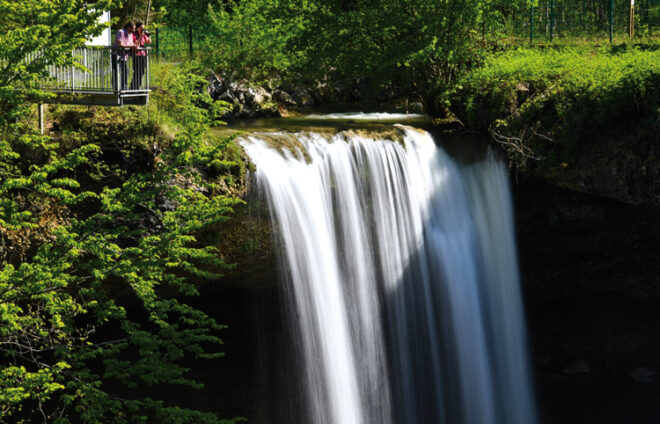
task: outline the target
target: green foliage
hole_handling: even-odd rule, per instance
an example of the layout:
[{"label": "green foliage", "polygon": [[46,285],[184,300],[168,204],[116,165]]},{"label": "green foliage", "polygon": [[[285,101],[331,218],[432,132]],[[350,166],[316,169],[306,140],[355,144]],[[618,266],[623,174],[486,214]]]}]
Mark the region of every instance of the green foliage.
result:
[{"label": "green foliage", "polygon": [[151,6],[149,14],[149,21],[150,26],[162,28],[164,27],[185,28],[192,26],[196,28],[203,28],[211,24],[208,11],[209,8],[219,8],[223,4],[223,0],[188,0],[184,2],[175,0],[126,0],[118,4],[113,4],[112,16],[116,18],[114,27],[118,29],[122,27],[126,22],[135,21],[147,22],[147,6]]},{"label": "green foliage", "polygon": [[[190,278],[213,278],[215,274],[207,269],[218,270],[226,267],[212,247],[196,246],[196,233],[209,225],[226,219],[236,201],[221,195],[218,184],[208,183],[195,167],[206,165],[218,154],[203,144],[196,129],[166,141],[154,167],[119,178],[104,179],[109,185],[96,185],[91,178],[81,178],[91,164],[109,153],[100,146],[86,143],[64,150],[56,142],[34,147],[36,137],[22,137],[37,150],[46,149],[43,163],[24,163],[14,154],[15,174],[3,173],[0,188],[0,231],[5,259],[0,276],[0,304],[2,324],[0,358],[4,366],[0,379],[0,404],[5,418],[31,417],[39,412],[55,418],[65,409],[87,422],[221,422],[209,414],[175,408],[155,399],[117,399],[106,387],[118,384],[128,387],[173,384],[199,388],[178,362],[185,357],[212,358],[220,356],[216,331],[222,328],[209,317],[176,299],[198,293]],[[25,231],[48,232],[48,241],[32,247],[11,262],[13,252],[21,247],[11,242]],[[47,204],[52,208],[67,207],[66,217],[50,222],[47,213],[35,213],[24,205]],[[131,311],[144,311],[145,319],[131,320]],[[108,137],[104,147],[119,141]]]},{"label": "green foliage", "polygon": [[[88,5],[81,0],[32,0],[23,2],[9,1],[0,1],[0,26],[3,30],[0,34],[0,119],[14,119],[24,112],[20,99],[26,96],[44,96],[38,91],[39,83],[48,77],[47,65],[68,65],[74,62],[71,53],[72,49],[81,45],[88,39],[101,33],[103,26],[96,23],[98,16],[110,5],[110,0],[97,1],[92,5]],[[20,92],[15,91],[16,86],[22,88]]]},{"label": "green foliage", "polygon": [[[467,125],[474,128],[489,129],[494,133],[522,140],[524,151],[542,155],[558,155],[556,161],[567,161],[574,152],[577,144],[599,139],[604,136],[615,137],[634,132],[638,139],[652,142],[660,139],[657,122],[660,111],[660,49],[655,45],[637,47],[624,45],[609,47],[596,47],[584,46],[554,49],[519,49],[491,56],[483,66],[465,75],[444,98]],[[562,140],[561,149],[547,140]],[[519,152],[512,155],[522,160]]]},{"label": "green foliage", "polygon": [[274,77],[285,76],[302,68],[307,59],[305,49],[309,47],[303,37],[313,24],[314,16],[320,11],[317,2],[305,0],[278,0],[258,1],[254,0],[242,1],[229,0],[224,7],[209,8],[210,17],[213,23],[213,30],[217,35],[218,46],[209,51],[205,61],[214,68],[227,70],[256,82],[261,82]]},{"label": "green foliage", "polygon": [[[231,140],[211,140],[205,133],[219,106],[212,104],[205,91],[199,92],[200,78],[185,70],[172,73],[161,97],[176,98],[166,110],[179,124],[170,136],[150,116],[156,109],[90,109],[60,106],[54,114],[56,137],[38,135],[24,122],[26,93],[41,99],[47,95],[37,90],[49,64],[69,62],[71,49],[97,31],[94,14],[80,2],[42,1],[0,2],[0,23],[7,32],[0,34],[0,89],[3,93],[0,110],[0,323],[0,422],[230,423],[206,412],[186,409],[171,400],[158,399],[156,387],[166,385],[200,389],[181,362],[221,357],[220,325],[204,313],[185,304],[184,298],[198,294],[194,280],[214,278],[227,266],[216,249],[197,242],[197,234],[209,226],[227,220],[237,200],[228,195],[235,170],[242,166],[231,160],[235,152],[226,153]],[[33,60],[28,55],[47,47],[44,54]]]},{"label": "green foliage", "polygon": [[208,12],[209,8],[219,8],[223,6],[224,1],[220,0],[195,0],[183,2],[175,0],[154,0],[154,9],[165,13],[164,20],[168,26],[177,27],[186,27],[191,25],[199,29],[211,24]]},{"label": "green foliage", "polygon": [[[225,102],[212,101],[207,92],[208,81],[201,74],[198,64],[192,63],[187,65],[158,65],[153,72],[153,81],[160,89],[152,93],[152,115],[156,120],[160,120],[161,126],[174,126],[180,129],[178,136],[193,139],[202,137],[206,142],[197,144],[194,154],[195,165],[208,179],[212,179],[223,188],[223,192],[238,194],[246,168],[240,148],[235,143],[236,135],[222,138],[207,136],[205,132],[210,125],[222,124],[217,118],[229,104]],[[172,143],[168,149],[176,148],[176,143]],[[196,105],[195,109],[185,106],[190,104]]]},{"label": "green foliage", "polygon": [[228,2],[226,7],[211,11],[211,17],[219,36],[219,47],[209,52],[208,63],[220,69],[229,69],[253,81],[261,81],[271,78],[280,78],[286,81],[300,81],[301,76],[307,82],[326,79],[342,82],[351,82],[357,79],[372,81],[374,85],[393,82],[410,89],[434,87],[438,81],[451,81],[461,69],[480,59],[483,41],[480,28],[502,25],[506,12],[520,2],[500,2],[480,0],[452,1],[409,0],[394,2],[375,2],[367,0],[352,2],[339,2],[327,0],[243,0]]}]

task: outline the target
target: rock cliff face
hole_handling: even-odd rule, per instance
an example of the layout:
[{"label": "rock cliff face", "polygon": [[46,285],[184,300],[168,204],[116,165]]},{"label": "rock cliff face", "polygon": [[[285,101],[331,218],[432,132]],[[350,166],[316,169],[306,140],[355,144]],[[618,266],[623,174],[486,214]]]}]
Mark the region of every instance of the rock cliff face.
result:
[{"label": "rock cliff face", "polygon": [[[658,422],[660,411],[657,397],[660,392],[660,356],[660,271],[660,210],[652,204],[637,205],[557,187],[544,179],[520,177],[514,187],[523,291],[526,307],[540,413],[542,423],[619,423],[626,422],[647,423]],[[629,182],[620,188],[620,193],[626,193],[635,186]],[[603,190],[595,185],[583,191]]]},{"label": "rock cliff face", "polygon": [[227,102],[231,105],[229,110],[221,118],[228,121],[239,119],[252,119],[256,118],[286,116],[290,110],[297,111],[305,111],[320,107],[332,107],[334,111],[350,108],[352,112],[357,109],[361,110],[363,105],[381,106],[376,108],[382,111],[382,103],[386,103],[391,107],[403,107],[411,113],[423,113],[423,106],[417,99],[411,100],[399,93],[391,87],[379,89],[374,91],[366,82],[358,80],[349,86],[331,85],[319,81],[310,85],[301,83],[297,85],[287,84],[270,83],[266,86],[256,86],[245,80],[236,80],[212,73],[209,78],[208,92],[213,99]]},{"label": "rock cliff face", "polygon": [[273,102],[273,94],[262,87],[249,85],[246,81],[235,81],[223,78],[213,74],[209,78],[208,92],[214,100],[225,101],[231,105],[229,109],[222,118],[224,119],[255,118],[261,117],[280,116],[276,106]]},{"label": "rock cliff face", "polygon": [[[660,127],[650,128],[637,122],[622,120],[611,125],[616,131],[607,131],[594,124],[582,137],[536,143],[534,152],[539,160],[529,160],[514,172],[515,205],[524,299],[526,304],[541,423],[651,423],[660,421],[660,409],[657,400],[660,389],[660,362],[657,355],[660,345],[660,206]],[[519,159],[508,140],[500,140],[513,162]],[[534,133],[533,124],[525,128]]]},{"label": "rock cliff face", "polygon": [[[579,152],[573,152],[569,155],[558,154],[558,158],[547,158],[529,166],[522,174],[539,177],[556,186],[566,188],[581,193],[618,200],[633,205],[651,205],[660,208],[660,139],[649,137],[638,139],[633,135],[626,137],[609,137],[604,133],[599,140],[594,140],[581,146]],[[561,158],[561,156],[572,158],[574,160]]]}]

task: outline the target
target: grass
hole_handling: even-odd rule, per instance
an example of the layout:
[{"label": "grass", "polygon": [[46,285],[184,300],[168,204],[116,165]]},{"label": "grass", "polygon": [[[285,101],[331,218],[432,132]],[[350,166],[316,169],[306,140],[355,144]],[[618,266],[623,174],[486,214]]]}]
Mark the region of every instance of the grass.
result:
[{"label": "grass", "polygon": [[445,101],[466,125],[474,129],[487,130],[502,140],[515,143],[519,151],[511,154],[522,161],[525,154],[548,153],[548,140],[564,144],[564,154],[579,154],[579,144],[594,142],[599,138],[635,135],[640,143],[657,141],[660,137],[660,42],[640,45],[621,44],[610,46],[579,45],[567,47],[521,48],[490,56],[483,65],[464,75],[445,96]]}]

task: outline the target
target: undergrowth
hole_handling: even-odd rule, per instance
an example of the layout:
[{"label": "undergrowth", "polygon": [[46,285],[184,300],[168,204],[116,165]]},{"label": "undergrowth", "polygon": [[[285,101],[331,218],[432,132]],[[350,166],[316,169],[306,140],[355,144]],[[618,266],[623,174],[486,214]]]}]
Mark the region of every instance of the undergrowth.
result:
[{"label": "undergrowth", "polygon": [[511,157],[523,166],[529,158],[542,157],[563,161],[578,153],[580,143],[590,143],[604,137],[619,137],[632,134],[642,143],[657,143],[660,137],[660,43],[634,46],[624,44],[604,47],[586,45],[569,47],[521,48],[490,56],[482,66],[464,75],[444,97],[445,102],[467,127],[480,130],[488,130],[496,140],[507,146]]}]

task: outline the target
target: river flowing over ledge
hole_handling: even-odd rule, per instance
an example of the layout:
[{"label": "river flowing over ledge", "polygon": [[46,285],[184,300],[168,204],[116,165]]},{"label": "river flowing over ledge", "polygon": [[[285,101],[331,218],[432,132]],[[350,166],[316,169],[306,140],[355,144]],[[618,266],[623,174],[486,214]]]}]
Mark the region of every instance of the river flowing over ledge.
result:
[{"label": "river flowing over ledge", "polygon": [[536,419],[527,354],[508,178],[504,167],[490,152],[485,159],[465,165],[449,157],[426,131],[398,125],[385,137],[352,131],[322,132],[254,132],[241,142],[256,167],[256,189],[266,196],[281,253],[279,268],[285,282],[285,314],[292,343],[290,360],[283,365],[301,404],[287,409],[297,411],[290,417],[278,417],[282,421],[321,423],[534,423]]}]

